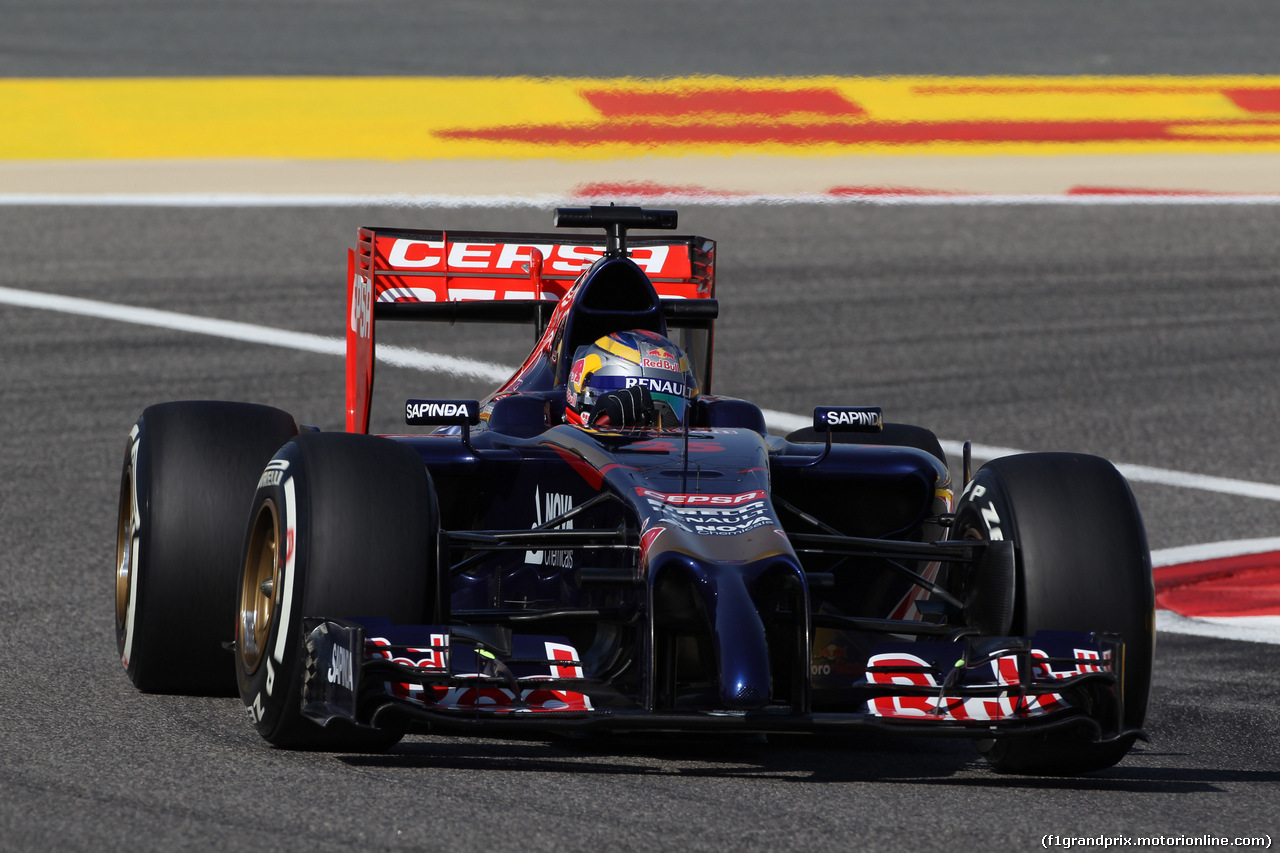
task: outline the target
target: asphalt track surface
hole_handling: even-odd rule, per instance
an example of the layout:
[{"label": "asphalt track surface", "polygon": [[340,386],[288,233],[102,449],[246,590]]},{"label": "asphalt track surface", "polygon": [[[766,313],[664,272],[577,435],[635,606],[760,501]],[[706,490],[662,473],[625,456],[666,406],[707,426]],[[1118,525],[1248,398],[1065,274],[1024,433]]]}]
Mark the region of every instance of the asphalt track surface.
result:
[{"label": "asphalt track surface", "polygon": [[[1274,795],[1280,776],[1280,647],[1161,634],[1148,727],[1152,739],[1114,769],[1075,780],[995,776],[966,743],[873,737],[755,742],[680,739],[572,742],[410,738],[385,757],[300,754],[266,748],[232,699],[143,696],[132,689],[115,656],[110,602],[116,493],[126,432],[146,404],[203,397],[270,402],[328,430],[342,425],[342,363],[333,357],[1,305],[0,641],[8,660],[0,686],[0,849],[620,849],[923,850],[1036,847],[1042,836],[1276,836],[1280,818]],[[1259,206],[881,207],[846,205],[683,209],[683,229],[720,240],[721,321],[715,390],[795,413],[819,403],[879,403],[892,419],[931,425],[942,437],[1029,449],[1070,449],[1175,470],[1280,484],[1275,367],[1280,348],[1280,208]],[[243,74],[1183,74],[1280,73],[1271,3],[1081,3],[1034,6],[1019,2],[719,4],[444,3],[0,2],[0,75],[21,77]],[[343,252],[359,223],[541,230],[550,213],[525,210],[10,208],[0,210],[0,285],[338,336],[343,325]],[[1168,487],[1136,485],[1153,548],[1278,534],[1276,502]],[[400,329],[401,343],[512,364],[526,342],[472,328]],[[375,427],[392,428],[396,397],[482,393],[488,389],[441,375],[381,367]]]},{"label": "asphalt track surface", "polygon": [[[386,756],[289,753],[264,746],[234,699],[145,696],[132,689],[115,656],[110,599],[115,495],[127,429],[146,404],[176,398],[229,398],[271,403],[327,430],[342,425],[342,366],[339,358],[36,310],[0,306],[5,385],[0,630],[9,656],[2,703],[0,847],[238,848],[671,849],[954,849],[956,845],[1030,848],[1044,835],[1275,835],[1280,774],[1279,647],[1161,634],[1147,744],[1111,770],[1076,780],[995,776],[965,742],[859,737],[835,741],[773,739],[769,744],[706,740],[547,742],[411,737]],[[1280,451],[1268,437],[1275,423],[1280,209],[1273,207],[881,207],[847,205],[685,209],[685,229],[720,239],[717,390],[790,412],[821,403],[875,403],[896,419],[932,425],[942,436],[1031,449],[1071,449],[1180,470],[1280,483]],[[335,336],[343,320],[343,252],[357,224],[383,222],[475,228],[544,228],[550,213],[538,210],[26,208],[0,210],[0,284]],[[1275,534],[1275,502],[1140,484],[1136,491],[1156,547]],[[425,329],[396,324],[399,342],[510,364],[526,344],[475,326]],[[391,429],[397,397],[484,393],[485,386],[436,374],[380,367],[381,428]]]},{"label": "asphalt track surface", "polygon": [[660,0],[602,5],[564,0],[454,0],[411,4],[396,0],[271,0],[117,0],[109,3],[90,0],[3,0],[0,34],[0,76],[391,75],[676,76],[688,74],[763,75],[1038,74],[1275,74],[1280,64],[1274,45],[1280,14],[1269,0],[1219,0],[1210,6],[1191,0],[1079,0],[1070,4],[1005,0],[937,3],[926,0],[789,0],[785,4],[766,0]]}]

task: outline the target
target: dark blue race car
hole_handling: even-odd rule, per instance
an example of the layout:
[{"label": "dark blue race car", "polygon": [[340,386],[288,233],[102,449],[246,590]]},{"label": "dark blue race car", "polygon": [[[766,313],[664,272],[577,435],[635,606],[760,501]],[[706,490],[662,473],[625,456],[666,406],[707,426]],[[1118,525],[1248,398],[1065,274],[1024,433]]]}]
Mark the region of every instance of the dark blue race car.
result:
[{"label": "dark blue race car", "polygon": [[[993,460],[972,475],[966,451],[958,499],[938,439],[925,428],[883,422],[879,408],[843,405],[816,407],[813,427],[772,436],[757,405],[711,393],[716,243],[700,237],[635,237],[629,231],[675,229],[675,211],[596,207],[557,210],[557,225],[605,232],[528,234],[364,228],[348,260],[347,430],[337,434],[297,427],[291,415],[262,405],[182,401],[147,408],[130,434],[121,483],[116,585],[117,647],[133,684],[150,693],[238,693],[261,736],[280,747],[387,749],[408,732],[839,732],[856,727],[970,738],[999,771],[1070,773],[1110,767],[1143,735],[1154,642],[1152,574],[1142,521],[1127,482],[1107,460],[1074,453],[1036,453]],[[531,355],[509,380],[484,400],[417,399],[405,403],[406,435],[368,435],[376,320],[528,323],[538,336]]]}]

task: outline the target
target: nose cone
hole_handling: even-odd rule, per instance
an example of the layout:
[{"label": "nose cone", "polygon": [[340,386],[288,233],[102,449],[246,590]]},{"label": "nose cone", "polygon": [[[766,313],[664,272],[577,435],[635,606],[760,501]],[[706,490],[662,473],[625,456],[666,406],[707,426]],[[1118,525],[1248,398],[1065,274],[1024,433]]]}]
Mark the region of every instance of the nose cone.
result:
[{"label": "nose cone", "polygon": [[705,610],[708,616],[719,669],[720,698],[725,708],[732,710],[753,710],[764,706],[769,700],[771,683],[769,653],[764,626],[747,585],[747,579],[740,566],[706,566],[704,570],[704,580],[699,585]]},{"label": "nose cone", "polygon": [[704,563],[699,561],[687,561],[683,567],[703,605],[716,657],[714,664],[717,670],[721,707],[729,711],[752,711],[769,702],[769,644],[764,632],[764,625],[749,588],[754,573],[745,573],[743,566]]},{"label": "nose cone", "polygon": [[[695,622],[705,619],[699,654],[693,666],[710,678],[716,696],[712,710],[744,712],[761,709],[772,702],[793,703],[801,672],[808,679],[809,647],[783,625],[766,631],[764,613],[772,619],[783,610],[796,614],[797,630],[807,625],[808,594],[803,572],[780,529],[754,530],[741,535],[696,535],[674,524],[664,529],[648,553],[649,580],[654,590],[655,623],[674,626],[675,636],[689,637],[699,632]],[[660,661],[655,677],[675,687],[675,660],[670,665]],[[770,643],[784,642],[787,648],[770,649]],[[699,704],[711,698],[703,694]]]}]

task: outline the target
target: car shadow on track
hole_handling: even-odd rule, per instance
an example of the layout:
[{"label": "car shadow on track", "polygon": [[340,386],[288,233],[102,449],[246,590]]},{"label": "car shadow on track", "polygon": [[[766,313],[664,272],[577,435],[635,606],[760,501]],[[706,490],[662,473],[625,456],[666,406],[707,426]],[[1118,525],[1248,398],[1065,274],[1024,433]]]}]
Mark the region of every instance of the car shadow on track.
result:
[{"label": "car shadow on track", "polygon": [[947,778],[985,765],[970,745],[964,742],[932,741],[875,735],[817,739],[788,737],[706,736],[650,735],[591,737],[535,741],[432,738],[409,738],[384,755],[343,755],[337,759],[353,766],[416,769],[451,769],[526,772],[562,772],[630,776],[666,776],[781,780],[798,782],[865,781]]},{"label": "car shadow on track", "polygon": [[408,770],[452,769],[493,772],[597,774],[603,776],[663,776],[822,783],[863,782],[1050,790],[1081,790],[1144,793],[1185,793],[1221,791],[1223,786],[1280,782],[1280,772],[1151,765],[1173,757],[1138,749],[1114,768],[1074,777],[1000,775],[990,770],[971,745],[963,741],[920,739],[868,733],[822,739],[774,736],[768,739],[733,736],[711,738],[672,735],[636,737],[618,736],[547,740],[498,740],[442,737],[408,738],[387,754],[334,756],[348,766]]}]

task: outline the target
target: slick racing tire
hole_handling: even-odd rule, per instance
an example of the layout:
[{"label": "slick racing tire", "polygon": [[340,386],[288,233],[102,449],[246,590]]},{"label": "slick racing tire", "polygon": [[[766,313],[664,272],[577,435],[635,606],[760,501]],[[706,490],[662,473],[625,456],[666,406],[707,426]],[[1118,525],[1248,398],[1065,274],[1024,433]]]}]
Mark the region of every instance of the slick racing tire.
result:
[{"label": "slick racing tire", "polygon": [[302,433],[280,450],[263,471],[252,505],[241,570],[235,622],[235,667],[240,695],[259,734],[272,745],[289,748],[374,751],[390,748],[401,738],[403,731],[360,728],[339,720],[323,727],[300,713],[307,654],[303,617],[386,617],[396,624],[429,624],[436,599],[439,515],[433,485],[420,456],[409,446],[377,436],[341,433]]},{"label": "slick racing tire", "polygon": [[[1152,672],[1154,648],[1154,591],[1150,556],[1142,519],[1128,483],[1109,461],[1093,456],[1065,453],[1035,453],[1002,458],[986,463],[963,493],[956,509],[952,538],[1004,539],[1014,542],[1016,577],[1011,634],[1028,637],[1041,629],[1117,633],[1125,642],[1122,693],[1124,731],[1139,729],[1144,721]],[[1093,742],[1075,729],[1050,734],[978,742],[979,749],[998,772],[1069,774],[1109,768],[1126,755],[1137,737],[1131,734],[1109,742]]]},{"label": "slick racing tire", "polygon": [[[910,424],[884,423],[881,431],[877,433],[862,433],[836,432],[831,435],[833,443],[857,444],[912,447],[931,454],[946,464],[947,458],[935,434],[926,428]],[[826,439],[825,434],[810,427],[805,427],[788,434],[785,440],[796,443],[825,443]]]},{"label": "slick racing tire", "polygon": [[258,405],[222,402],[176,402],[147,407],[130,433],[122,472],[117,532],[116,591],[116,646],[131,681],[142,691],[155,693],[235,695],[233,660],[223,645],[230,642],[244,525],[262,465],[297,431],[293,418],[280,410]]}]

